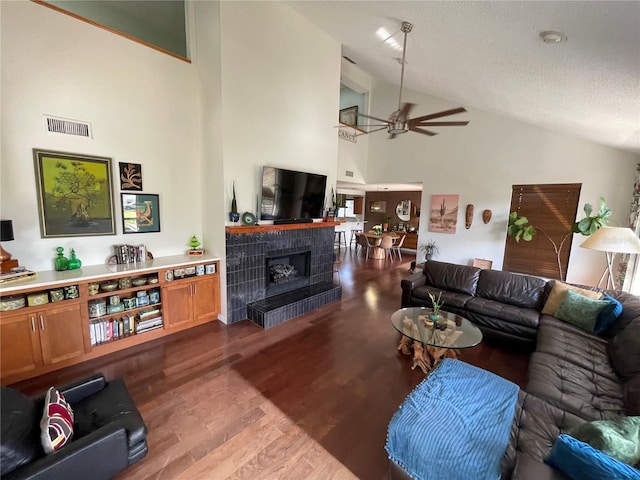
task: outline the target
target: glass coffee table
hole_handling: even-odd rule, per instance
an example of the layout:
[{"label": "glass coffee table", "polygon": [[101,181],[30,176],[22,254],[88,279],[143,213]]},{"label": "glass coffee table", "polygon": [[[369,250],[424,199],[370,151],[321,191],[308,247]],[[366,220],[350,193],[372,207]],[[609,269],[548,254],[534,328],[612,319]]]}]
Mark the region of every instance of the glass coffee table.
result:
[{"label": "glass coffee table", "polygon": [[464,317],[440,310],[441,317],[436,323],[429,319],[432,309],[424,307],[407,307],[398,310],[391,315],[392,326],[403,335],[397,348],[404,354],[409,355],[413,352],[413,359],[412,370],[419,366],[425,374],[435,367],[443,357],[458,358],[458,350],[477,346],[482,340],[482,333],[479,328]]}]

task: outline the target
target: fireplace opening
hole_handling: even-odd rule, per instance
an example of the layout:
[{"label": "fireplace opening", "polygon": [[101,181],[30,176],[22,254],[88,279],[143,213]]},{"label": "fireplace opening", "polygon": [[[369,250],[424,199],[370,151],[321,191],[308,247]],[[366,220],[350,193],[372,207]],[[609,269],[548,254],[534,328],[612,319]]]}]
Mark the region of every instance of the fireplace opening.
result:
[{"label": "fireplace opening", "polygon": [[266,285],[265,285],[267,297],[283,293],[309,285],[310,267],[310,250],[300,252],[281,255],[267,255],[265,259],[266,275],[265,274]]}]

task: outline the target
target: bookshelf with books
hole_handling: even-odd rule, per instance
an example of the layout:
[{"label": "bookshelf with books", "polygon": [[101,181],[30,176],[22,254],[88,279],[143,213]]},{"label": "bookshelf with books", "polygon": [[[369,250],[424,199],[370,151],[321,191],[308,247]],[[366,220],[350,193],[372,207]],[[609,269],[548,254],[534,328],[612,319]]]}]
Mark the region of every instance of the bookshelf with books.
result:
[{"label": "bookshelf with books", "polygon": [[[3,383],[12,383],[147,342],[202,323],[216,320],[220,311],[219,259],[205,255],[197,258],[179,255],[171,257],[162,257],[138,263],[83,267],[77,270],[64,272],[44,271],[25,281],[0,285],[0,338],[1,344],[0,373]],[[177,286],[185,286],[189,294],[180,305],[172,291]],[[179,324],[183,309],[192,313],[193,322]],[[171,327],[173,320],[177,320],[179,328]]]}]

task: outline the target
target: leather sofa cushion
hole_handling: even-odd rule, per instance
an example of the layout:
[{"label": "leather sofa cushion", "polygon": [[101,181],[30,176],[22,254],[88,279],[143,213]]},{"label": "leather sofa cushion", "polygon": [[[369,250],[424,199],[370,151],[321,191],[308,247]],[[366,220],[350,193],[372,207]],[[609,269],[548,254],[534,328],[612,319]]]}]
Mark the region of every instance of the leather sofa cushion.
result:
[{"label": "leather sofa cushion", "polygon": [[634,320],[640,317],[640,297],[626,292],[608,290],[604,292],[619,301],[624,306],[621,314],[611,327],[604,332],[601,336],[605,338],[611,338],[619,333],[623,330]]},{"label": "leather sofa cushion", "polygon": [[23,465],[27,464],[44,455],[40,441],[40,428],[39,424],[43,411],[29,398],[16,390],[2,386],[0,396],[1,419],[0,448],[0,474],[3,476]]},{"label": "leather sofa cushion", "polygon": [[534,309],[540,310],[541,303],[547,282],[545,280],[532,276],[494,270],[482,270],[479,279],[476,291],[476,296],[519,307]]},{"label": "leather sofa cushion", "polygon": [[567,324],[552,317],[544,316],[537,333],[537,344],[536,351],[549,354],[567,361],[577,366],[591,371],[617,382],[619,379],[609,361],[606,341],[593,335],[587,333],[574,326]]},{"label": "leather sofa cushion", "polygon": [[97,395],[93,395],[73,405],[76,424],[76,437],[80,438],[101,427],[114,422],[118,422],[127,430],[128,440],[128,445],[130,449],[141,442],[146,442],[146,427],[126,388],[122,378],[117,378],[107,383],[104,389]]},{"label": "leather sofa cushion", "polygon": [[566,478],[543,463],[543,459],[548,455],[557,436],[587,422],[583,419],[556,407],[533,395],[521,392],[516,407],[509,445],[503,459],[503,467],[508,464],[510,458],[514,465],[512,476],[502,468],[503,478],[536,479],[561,479]]},{"label": "leather sofa cushion", "polygon": [[536,336],[536,328],[529,326],[500,319],[481,313],[474,312],[467,309],[461,312],[455,312],[466,318],[483,330],[483,334],[488,333],[486,329],[498,334],[495,338],[501,339],[506,343],[510,345],[514,345],[514,341],[530,343],[534,345]]},{"label": "leather sofa cushion", "polygon": [[608,351],[613,367],[621,377],[628,379],[640,372],[640,316],[628,324],[624,330],[609,340]]},{"label": "leather sofa cushion", "polygon": [[474,297],[467,302],[466,307],[470,312],[474,312],[490,316],[510,323],[514,323],[534,328],[537,328],[539,322],[540,312],[534,309],[518,307],[513,305],[506,304],[501,302],[480,297]]},{"label": "leather sofa cushion", "polygon": [[542,462],[537,461],[526,455],[522,454],[518,456],[515,468],[511,480],[569,480],[571,479],[559,470],[552,467]]},{"label": "leather sofa cushion", "polygon": [[610,379],[590,370],[581,368],[570,362],[547,353],[535,352],[530,356],[529,371],[529,378],[526,390],[560,408],[587,420],[598,420],[611,419],[624,413],[623,388],[622,383]]},{"label": "leather sofa cushion", "polygon": [[627,381],[624,386],[624,399],[626,416],[640,416],[640,374],[637,374]]},{"label": "leather sofa cushion", "polygon": [[414,289],[411,296],[425,301],[427,306],[431,306],[432,304],[429,294],[430,293],[437,297],[441,291],[442,293],[442,300],[444,300],[443,309],[446,310],[448,305],[458,308],[465,308],[466,303],[474,297],[467,294],[447,291],[432,287],[422,286]]},{"label": "leather sofa cushion", "polygon": [[471,295],[475,295],[481,269],[475,267],[434,261],[426,261],[424,268],[424,273],[427,278],[426,285],[431,285],[441,289]]}]

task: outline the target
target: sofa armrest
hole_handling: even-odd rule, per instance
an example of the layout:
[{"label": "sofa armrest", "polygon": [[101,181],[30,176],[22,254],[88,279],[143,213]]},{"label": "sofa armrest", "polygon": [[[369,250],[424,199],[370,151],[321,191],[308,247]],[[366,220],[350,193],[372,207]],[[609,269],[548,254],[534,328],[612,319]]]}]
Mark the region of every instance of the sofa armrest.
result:
[{"label": "sofa armrest", "polygon": [[426,284],[426,277],[422,271],[413,274],[405,278],[401,282],[402,296],[401,303],[401,307],[406,307],[411,306],[410,303],[411,294],[412,290],[418,287]]},{"label": "sofa armrest", "polygon": [[81,476],[90,480],[110,479],[128,466],[128,451],[126,430],[116,422],[96,430],[85,436],[71,442],[52,454],[44,456],[4,476],[2,480],[21,480],[25,479],[34,480],[67,480]]},{"label": "sofa armrest", "polygon": [[94,374],[94,375],[72,383],[62,386],[58,389],[63,395],[67,401],[72,405],[88,397],[97,393],[105,388],[106,384],[105,377],[101,374]]}]

